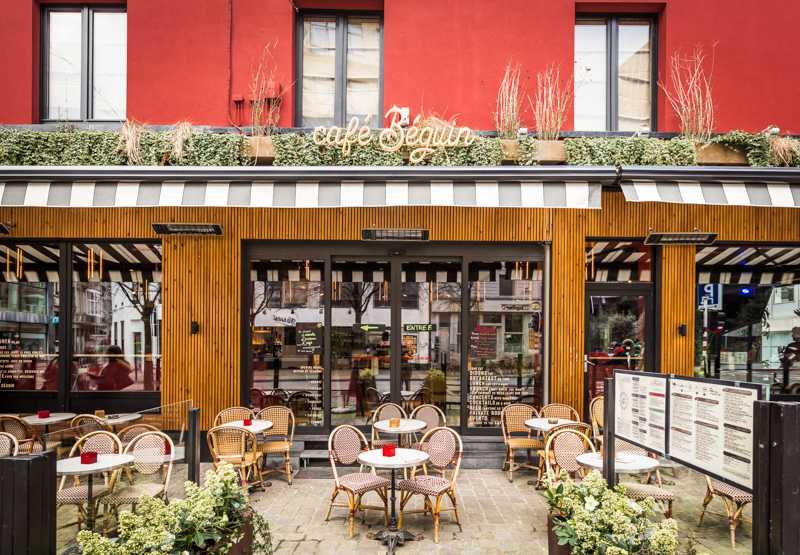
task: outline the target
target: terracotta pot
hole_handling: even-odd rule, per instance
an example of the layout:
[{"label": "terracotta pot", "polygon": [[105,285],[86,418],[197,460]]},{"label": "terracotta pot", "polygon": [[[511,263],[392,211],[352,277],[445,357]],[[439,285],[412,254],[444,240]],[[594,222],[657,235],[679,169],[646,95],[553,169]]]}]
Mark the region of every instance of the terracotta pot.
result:
[{"label": "terracotta pot", "polygon": [[267,136],[249,136],[245,138],[245,155],[256,160],[256,164],[270,164],[274,161],[275,153],[274,146],[271,137]]},{"label": "terracotta pot", "polygon": [[696,144],[695,148],[698,165],[748,166],[746,155],[742,149],[731,147],[717,143],[708,143],[704,144]]},{"label": "terracotta pot", "polygon": [[537,140],[536,147],[536,158],[539,164],[547,165],[556,164],[566,164],[566,154],[563,141],[557,140]]},{"label": "terracotta pot", "polygon": [[252,555],[253,533],[253,527],[250,518],[247,518],[242,526],[243,536],[238,542],[232,545],[227,555]]},{"label": "terracotta pot", "polygon": [[571,555],[571,550],[570,546],[558,545],[558,539],[553,530],[553,520],[552,515],[548,515],[548,555]]}]

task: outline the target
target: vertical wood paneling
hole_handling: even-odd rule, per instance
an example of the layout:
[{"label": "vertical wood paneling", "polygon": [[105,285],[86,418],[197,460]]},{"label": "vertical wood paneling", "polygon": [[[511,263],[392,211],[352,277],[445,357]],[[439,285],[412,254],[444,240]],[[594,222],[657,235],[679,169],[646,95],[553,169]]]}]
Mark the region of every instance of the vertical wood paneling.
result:
[{"label": "vertical wood paneling", "polygon": [[[583,391],[582,357],[584,346],[584,244],[586,237],[644,237],[649,228],[665,231],[689,231],[695,228],[719,233],[719,241],[800,241],[800,214],[798,210],[625,202],[621,192],[603,192],[603,210],[434,207],[337,208],[323,209],[184,208],[89,208],[0,208],[0,221],[13,223],[13,238],[156,238],[150,224],[157,221],[214,222],[223,225],[223,238],[164,238],[163,309],[163,402],[192,398],[203,410],[203,424],[208,427],[216,410],[239,402],[240,358],[240,289],[241,247],[243,239],[359,240],[362,227],[416,227],[430,229],[431,241],[552,241],[552,284],[551,398],[582,409]],[[694,264],[692,247],[672,247],[664,250],[660,365],[665,371],[688,372],[693,362]],[[677,324],[686,322],[689,327],[687,338],[677,336]],[[194,336],[189,333],[190,321],[199,321],[200,333]]]},{"label": "vertical wood paneling", "polygon": [[[695,267],[695,256],[696,248],[692,246],[667,246],[662,248],[662,257],[660,310],[661,314],[660,345],[660,372],[671,373],[693,376],[695,337],[694,339],[696,286]],[[678,328],[682,324],[687,325],[687,336],[680,336]]]}]

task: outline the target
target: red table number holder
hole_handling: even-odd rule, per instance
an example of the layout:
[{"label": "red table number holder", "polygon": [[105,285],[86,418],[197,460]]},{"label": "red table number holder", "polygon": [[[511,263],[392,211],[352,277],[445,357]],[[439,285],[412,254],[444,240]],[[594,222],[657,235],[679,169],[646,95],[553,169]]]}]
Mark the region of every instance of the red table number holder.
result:
[{"label": "red table number holder", "polygon": [[244,426],[248,426],[252,425],[252,419],[243,419],[243,422]]},{"label": "red table number holder", "polygon": [[394,457],[396,454],[396,447],[394,444],[390,443],[382,446],[382,455],[385,457]]},{"label": "red table number holder", "polygon": [[171,444],[166,438],[164,441],[164,447],[165,455],[171,455],[172,451]]},{"label": "red table number holder", "polygon": [[48,410],[39,410],[37,413],[37,417],[40,419],[45,419],[50,417],[50,411]]},{"label": "red table number holder", "polygon": [[80,460],[81,464],[93,464],[97,462],[98,457],[98,453],[93,451],[85,451],[87,452],[82,452],[80,456]]}]

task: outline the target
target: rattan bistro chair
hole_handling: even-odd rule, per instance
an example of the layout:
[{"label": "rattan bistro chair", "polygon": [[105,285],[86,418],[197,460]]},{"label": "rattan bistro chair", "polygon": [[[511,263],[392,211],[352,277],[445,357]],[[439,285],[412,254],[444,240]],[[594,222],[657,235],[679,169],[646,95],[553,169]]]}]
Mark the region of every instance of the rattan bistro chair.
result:
[{"label": "rattan bistro chair", "polygon": [[[369,448],[365,435],[352,425],[340,425],[330,433],[328,444],[329,457],[334,477],[334,487],[325,519],[329,520],[333,507],[348,507],[348,533],[350,538],[354,535],[355,527],[355,518],[357,511],[369,510],[383,510],[385,523],[388,523],[387,489],[390,484],[389,480],[372,472],[365,472],[365,467],[361,465],[358,472],[351,473],[340,476],[336,464],[353,465],[358,461],[358,455]],[[366,505],[362,504],[363,496],[370,491],[375,491],[382,501],[383,507]],[[336,504],[335,500],[341,491],[346,493],[348,499],[347,504]]]},{"label": "rattan bistro chair", "polygon": [[[393,418],[407,418],[406,414],[402,407],[395,403],[388,402],[380,405],[374,411],[370,422],[371,426],[371,445],[373,449],[380,447],[386,443],[395,442],[396,438],[381,438],[379,431],[373,426],[376,422]],[[398,436],[397,440],[401,439]]]},{"label": "rattan bistro chair", "polygon": [[[91,432],[79,438],[70,450],[69,456],[74,457],[85,451],[92,451],[101,454],[118,454],[122,452],[122,445],[118,437],[112,432],[105,430]],[[68,476],[62,476],[56,498],[56,509],[68,505],[76,505],[78,509],[78,524],[79,530],[87,515],[84,506],[88,501],[88,486],[81,483],[80,476],[72,476],[72,485],[68,485]],[[101,485],[93,484],[93,499],[98,504],[105,497],[112,493],[119,473],[119,468],[110,472],[103,472],[104,483]]]},{"label": "rattan bistro chair", "polygon": [[19,446],[17,438],[13,435],[7,432],[0,432],[0,457],[15,457],[19,452]]},{"label": "rattan bistro chair", "polygon": [[[424,434],[438,427],[447,427],[446,415],[440,408],[432,404],[422,404],[413,409],[408,418],[420,420],[426,423],[426,427],[419,433]],[[422,441],[417,441],[413,447],[419,449],[424,449]],[[414,434],[416,439],[417,434]]]},{"label": "rattan bistro chair", "polygon": [[16,439],[18,446],[18,451],[23,454],[35,452],[40,452],[42,447],[41,442],[32,427],[19,417],[10,415],[0,416],[0,431],[10,435]]},{"label": "rattan bistro chair", "polygon": [[[259,448],[263,458],[263,475],[265,476],[272,472],[282,473],[286,475],[288,484],[292,484],[293,471],[290,454],[294,434],[295,424],[294,414],[288,407],[275,405],[265,408],[257,414],[255,418],[271,421],[274,426],[262,434],[266,439],[259,442]],[[281,455],[283,459],[283,470],[279,467],[267,467],[266,460],[268,455]]]},{"label": "rattan bistro chair", "polygon": [[146,431],[134,438],[126,447],[124,452],[135,457],[129,468],[146,477],[161,473],[158,481],[142,481],[114,491],[104,498],[103,502],[109,512],[118,518],[118,510],[120,506],[129,505],[134,513],[137,504],[143,495],[166,500],[173,464],[172,458],[168,455],[174,452],[174,446],[172,441],[165,433],[158,431]]},{"label": "rattan bistro chair", "polygon": [[[532,452],[542,449],[543,443],[540,437],[533,435],[532,430],[523,425],[525,421],[538,416],[535,408],[531,405],[514,403],[506,406],[501,411],[501,427],[506,449],[506,458],[502,469],[507,470],[509,482],[513,482],[513,472],[521,468],[527,468],[536,471],[539,467],[533,463]],[[525,450],[527,454],[526,462],[518,463],[515,459],[516,450]]]},{"label": "rattan bistro chair", "polygon": [[92,414],[79,414],[72,418],[70,422],[70,429],[77,439],[78,439],[92,432],[99,431],[104,431],[113,432],[112,428],[102,419]]},{"label": "rattan bistro chair", "polygon": [[[117,434],[122,444],[123,448],[125,448],[138,436],[144,433],[154,431],[159,431],[156,427],[148,424],[137,423],[126,427]],[[134,484],[134,475],[132,467],[125,467],[124,471],[129,484]]]},{"label": "rattan bistro chair", "polygon": [[[450,428],[440,427],[429,431],[424,435],[422,441],[430,458],[423,466],[423,475],[414,474],[409,478],[400,481],[399,488],[401,493],[399,526],[402,527],[404,513],[431,513],[434,524],[434,542],[439,543],[440,517],[441,511],[453,511],[456,524],[462,530],[458,513],[456,493],[456,483],[463,455],[463,444],[459,434]],[[424,496],[424,506],[423,510],[405,511],[405,507],[412,497],[417,494]],[[445,496],[450,499],[451,507],[442,509],[442,503]],[[439,472],[440,476],[428,475],[429,466]]]},{"label": "rattan bistro chair", "polygon": [[258,464],[260,456],[258,449],[256,436],[252,431],[222,425],[213,428],[207,432],[207,442],[212,458],[213,468],[217,469],[221,464],[226,462],[232,464],[239,474],[241,482],[244,487],[251,485],[263,485],[262,473]]},{"label": "rattan bistro chair", "polygon": [[592,428],[592,437],[598,449],[601,447],[603,438],[604,418],[604,396],[600,395],[592,399],[589,406],[589,411]]},{"label": "rattan bistro chair", "polygon": [[553,418],[566,419],[580,422],[581,419],[576,410],[572,407],[568,405],[556,403],[550,403],[550,404],[543,406],[540,412],[540,417],[545,418]]},{"label": "rattan bistro chair", "polygon": [[735,541],[736,529],[739,523],[742,519],[742,513],[747,504],[752,503],[753,499],[753,495],[735,487],[719,481],[713,480],[706,476],[707,490],[703,503],[703,508],[700,516],[699,525],[702,525],[703,520],[708,504],[716,497],[720,497],[725,504],[726,514],[729,521],[731,547],[735,550]]},{"label": "rattan bistro chair", "polygon": [[214,419],[213,426],[216,427],[235,421],[253,418],[253,412],[250,408],[240,406],[236,407],[230,407],[218,412]]},{"label": "rattan bistro chair", "polygon": [[[560,430],[572,430],[583,434],[587,436],[591,437],[591,428],[589,425],[582,422],[572,422],[558,425],[552,428],[545,439],[545,440],[552,434]],[[546,459],[548,456],[543,446],[543,448],[537,452],[538,458],[538,473],[539,479],[536,486],[543,486],[546,466]],[[551,465],[555,464],[553,459],[553,455],[552,451],[549,455]]]},{"label": "rattan bistro chair", "polygon": [[562,470],[572,476],[576,475],[583,477],[586,471],[577,461],[578,456],[587,452],[596,452],[594,445],[587,434],[573,429],[563,428],[549,433],[545,447],[545,461],[547,475],[551,480],[557,478]]}]

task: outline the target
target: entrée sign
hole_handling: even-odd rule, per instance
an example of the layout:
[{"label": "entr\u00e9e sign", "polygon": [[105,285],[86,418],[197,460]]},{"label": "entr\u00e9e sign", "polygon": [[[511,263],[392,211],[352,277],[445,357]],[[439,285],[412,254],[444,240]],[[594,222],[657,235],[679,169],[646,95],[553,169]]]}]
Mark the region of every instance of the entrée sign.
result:
[{"label": "entr\u00e9e sign", "polygon": [[311,138],[317,146],[339,147],[344,155],[349,155],[353,145],[366,146],[376,139],[382,151],[395,152],[406,146],[409,150],[409,159],[411,163],[419,163],[438,148],[451,147],[466,147],[472,145],[476,138],[469,127],[457,127],[453,125],[432,125],[421,122],[421,116],[417,115],[410,127],[401,126],[402,112],[398,107],[392,107],[384,116],[389,119],[389,126],[375,135],[369,124],[369,115],[362,125],[357,117],[353,117],[345,128],[339,127],[316,127]]}]

